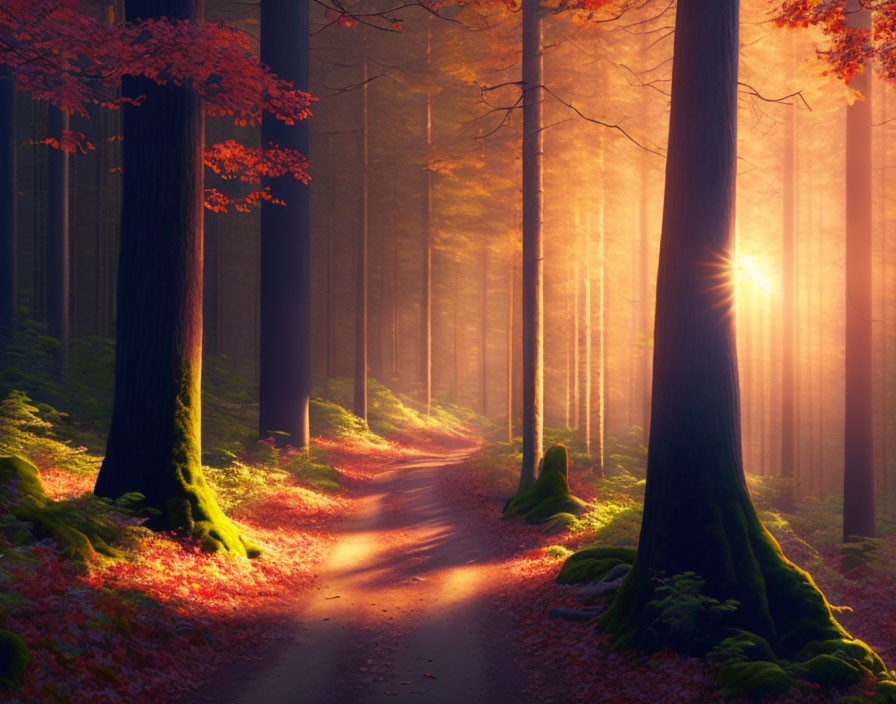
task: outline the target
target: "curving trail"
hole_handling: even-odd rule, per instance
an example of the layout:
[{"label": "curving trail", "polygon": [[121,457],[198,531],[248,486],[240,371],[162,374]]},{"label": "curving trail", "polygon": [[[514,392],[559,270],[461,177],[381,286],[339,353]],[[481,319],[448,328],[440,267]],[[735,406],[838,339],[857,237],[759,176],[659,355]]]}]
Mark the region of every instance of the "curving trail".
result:
[{"label": "curving trail", "polygon": [[525,673],[509,654],[509,622],[490,605],[490,592],[500,584],[502,567],[485,523],[464,513],[461,505],[444,496],[441,477],[470,453],[470,449],[399,462],[383,469],[375,478],[357,513],[343,522],[332,554],[312,593],[303,595],[293,635],[261,655],[250,669],[223,673],[201,700],[255,704],[370,703],[404,701],[465,704],[524,701]]}]

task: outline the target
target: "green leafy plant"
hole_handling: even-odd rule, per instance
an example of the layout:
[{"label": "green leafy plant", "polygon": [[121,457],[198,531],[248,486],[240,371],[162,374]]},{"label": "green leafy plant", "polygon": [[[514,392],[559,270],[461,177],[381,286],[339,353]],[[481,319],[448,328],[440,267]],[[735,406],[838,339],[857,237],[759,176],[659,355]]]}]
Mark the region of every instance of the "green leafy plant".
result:
[{"label": "green leafy plant", "polygon": [[658,579],[654,592],[656,598],[647,603],[647,615],[649,622],[647,630],[648,638],[652,638],[654,646],[667,645],[676,651],[688,655],[702,655],[722,640],[722,636],[728,626],[728,617],[738,609],[740,603],[731,599],[721,601],[704,593],[705,580],[694,572],[688,572]]}]

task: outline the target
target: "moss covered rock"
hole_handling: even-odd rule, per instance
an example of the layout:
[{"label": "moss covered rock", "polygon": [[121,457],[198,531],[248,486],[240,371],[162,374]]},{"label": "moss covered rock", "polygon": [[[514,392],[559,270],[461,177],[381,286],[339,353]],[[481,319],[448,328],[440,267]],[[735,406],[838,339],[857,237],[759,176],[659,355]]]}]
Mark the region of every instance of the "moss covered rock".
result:
[{"label": "moss covered rock", "polygon": [[42,485],[38,469],[30,462],[20,457],[14,456],[2,456],[0,460],[0,484],[15,493],[10,498],[14,500],[29,497],[36,501],[44,502],[48,500]]},{"label": "moss covered rock", "polygon": [[116,538],[118,530],[115,524],[98,516],[91,516],[82,511],[75,510],[69,502],[55,502],[45,494],[38,469],[24,458],[13,456],[0,457],[0,485],[10,504],[9,511],[16,519],[30,524],[31,537],[39,539],[50,538],[57,542],[64,557],[78,561],[87,561],[99,554],[109,557],[119,557],[123,553],[109,544]]},{"label": "moss covered rock", "polygon": [[896,704],[896,682],[889,680],[883,680],[877,683],[872,700],[872,704]]},{"label": "moss covered rock", "polygon": [[529,523],[542,523],[561,513],[566,513],[580,517],[586,504],[570,493],[568,481],[568,449],[562,445],[556,445],[547,450],[543,460],[541,472],[533,485],[520,491],[506,503],[503,516],[509,518],[517,517],[525,519]]},{"label": "moss covered rock", "polygon": [[17,689],[21,684],[30,659],[29,651],[25,642],[20,636],[9,631],[0,629],[0,690]]},{"label": "moss covered rock", "polygon": [[862,669],[857,665],[834,655],[822,654],[811,658],[806,661],[792,665],[789,670],[795,677],[819,684],[823,688],[844,688],[857,683],[862,679]]},{"label": "moss covered rock", "polygon": [[582,584],[596,581],[602,578],[614,568],[620,565],[630,565],[634,562],[636,551],[630,548],[599,546],[595,546],[580,550],[568,557],[564,563],[556,580],[559,584]]},{"label": "moss covered rock", "polygon": [[725,699],[729,699],[746,696],[751,698],[762,697],[778,697],[796,684],[796,680],[775,662],[768,661],[728,662],[721,667],[718,676],[721,696]]}]

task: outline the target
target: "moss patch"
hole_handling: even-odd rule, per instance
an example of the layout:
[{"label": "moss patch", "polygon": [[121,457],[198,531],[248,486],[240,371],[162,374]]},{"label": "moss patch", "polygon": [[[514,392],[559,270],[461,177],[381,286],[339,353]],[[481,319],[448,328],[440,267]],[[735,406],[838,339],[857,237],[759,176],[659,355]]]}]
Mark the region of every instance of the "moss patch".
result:
[{"label": "moss patch", "polygon": [[109,557],[120,557],[122,553],[109,544],[117,540],[119,528],[108,516],[111,502],[95,506],[91,513],[69,501],[52,501],[45,493],[37,468],[28,461],[16,456],[0,457],[0,494],[8,503],[7,511],[16,519],[30,525],[29,534],[36,539],[50,538],[57,542],[64,557],[82,562],[94,558],[97,553]]},{"label": "moss patch", "polygon": [[721,696],[726,699],[743,696],[753,697],[772,697],[779,696],[796,684],[795,679],[776,663],[768,661],[754,661],[750,662],[733,662],[722,666],[718,675]]},{"label": "moss patch", "polygon": [[16,689],[21,686],[22,680],[30,659],[28,648],[24,640],[18,635],[6,630],[0,630],[0,690],[7,689]]},{"label": "moss patch", "polygon": [[585,503],[570,493],[568,481],[568,449],[562,445],[556,445],[549,448],[544,457],[540,474],[534,484],[520,491],[506,503],[503,514],[505,518],[520,517],[533,524],[545,522],[558,514],[567,513],[577,517],[584,511]]},{"label": "moss patch", "polygon": [[556,581],[561,584],[579,584],[597,581],[615,567],[619,565],[630,565],[634,562],[636,551],[630,548],[599,546],[594,546],[578,551],[567,558],[558,575]]}]

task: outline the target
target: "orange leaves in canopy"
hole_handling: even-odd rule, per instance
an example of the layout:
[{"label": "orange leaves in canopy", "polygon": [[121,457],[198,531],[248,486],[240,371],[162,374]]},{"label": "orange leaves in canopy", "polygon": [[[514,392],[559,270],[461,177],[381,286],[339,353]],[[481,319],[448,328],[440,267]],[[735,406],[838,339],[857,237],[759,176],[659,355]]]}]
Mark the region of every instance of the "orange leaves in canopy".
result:
[{"label": "orange leaves in canopy", "polygon": [[[297,151],[270,144],[265,148],[251,147],[231,139],[207,147],[203,158],[205,165],[224,180],[238,180],[245,183],[260,183],[262,179],[289,176],[307,185],[310,181],[307,158]],[[206,189],[205,207],[214,212],[227,212],[231,207],[238,212],[246,212],[263,201],[284,205],[283,201],[273,197],[266,186],[241,197],[233,197],[213,188]]]},{"label": "orange leaves in canopy", "polygon": [[295,150],[283,148],[275,144],[269,144],[266,148],[252,147],[230,139],[206,148],[204,159],[205,165],[225,180],[237,179],[244,182],[258,183],[264,178],[274,178],[289,175],[307,185],[311,181],[307,171],[308,163],[306,158]]},{"label": "orange leaves in canopy", "polygon": [[896,79],[896,2],[889,0],[871,2],[863,0],[861,4],[864,11],[872,11],[872,30],[848,26],[847,0],[786,0],[779,4],[775,20],[778,25],[800,28],[818,25],[831,40],[830,46],[818,53],[826,58],[834,74],[847,81],[867,64],[877,61],[879,73],[886,79]]}]

